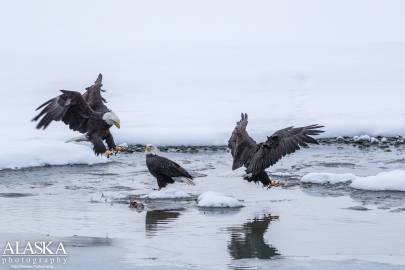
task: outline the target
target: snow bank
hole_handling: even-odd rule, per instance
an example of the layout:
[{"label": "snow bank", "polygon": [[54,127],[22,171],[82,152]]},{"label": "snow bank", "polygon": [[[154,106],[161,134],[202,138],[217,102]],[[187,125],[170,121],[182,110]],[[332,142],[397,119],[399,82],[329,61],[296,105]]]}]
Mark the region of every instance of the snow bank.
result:
[{"label": "snow bank", "polygon": [[192,195],[182,190],[174,188],[164,188],[162,189],[157,191],[151,192],[151,193],[144,196],[144,198],[151,199],[181,199],[190,198],[193,196]]},{"label": "snow bank", "polygon": [[26,141],[20,142],[16,145],[4,145],[0,161],[0,169],[15,169],[25,167],[31,167],[49,165],[81,164],[87,164],[89,165],[97,163],[104,163],[110,160],[103,156],[96,156],[90,147],[91,146],[71,143],[66,143],[59,141],[54,141],[50,140],[45,142],[39,143],[36,141]]},{"label": "snow bank", "polygon": [[405,191],[405,170],[393,170],[395,171],[382,172],[374,176],[361,177],[348,173],[344,174],[324,173],[310,173],[302,177],[300,181],[307,183],[325,184],[326,183],[335,184],[345,182],[350,182],[350,187],[357,189],[376,191]]},{"label": "snow bank", "polygon": [[326,184],[324,183],[335,184],[343,182],[353,181],[357,177],[353,174],[349,173],[342,174],[326,173],[311,173],[304,175],[301,179],[302,182],[307,183]]},{"label": "snow bank", "polygon": [[[166,1],[124,1],[121,6],[112,1],[93,1],[63,0],[59,1],[26,1],[23,11],[17,1],[6,1],[5,8],[8,12],[0,16],[0,25],[6,25],[0,45],[0,136],[9,156],[21,156],[22,160],[11,160],[2,153],[3,165],[14,167],[53,162],[53,158],[42,155],[38,150],[46,148],[49,140],[65,141],[76,135],[62,123],[52,123],[46,131],[36,131],[31,121],[37,106],[59,94],[58,88],[82,91],[95,80],[99,72],[103,73],[103,88],[107,90],[103,95],[121,120],[121,130],[111,129],[117,143],[168,145],[207,144],[219,145],[226,143],[242,111],[249,114],[249,131],[254,139],[261,141],[278,129],[293,125],[323,124],[326,132],[322,136],[356,135],[363,134],[393,136],[405,133],[405,109],[403,105],[405,80],[405,46],[402,26],[405,19],[398,11],[402,8],[394,1],[381,5],[375,1],[367,4],[367,9],[360,3],[341,4],[336,1],[297,1],[297,11],[292,16],[289,1],[262,1],[256,5],[246,5],[244,1],[233,1],[231,10],[226,0],[200,4],[170,4]],[[77,157],[73,147],[57,158],[57,163],[98,161],[91,153],[88,157]],[[389,14],[389,19],[359,21],[357,13],[369,18],[376,18],[375,14]],[[343,23],[340,16],[349,6],[352,13]],[[29,140],[39,148],[25,148],[24,140]],[[110,20],[103,20],[103,14],[111,14]],[[34,41],[27,46],[26,40]],[[267,27],[278,24],[282,27]]]},{"label": "snow bank", "polygon": [[209,191],[202,193],[198,198],[198,205],[199,207],[216,208],[233,208],[242,207],[243,205],[240,201],[232,197],[227,196],[221,193],[210,191]]},{"label": "snow bank", "polygon": [[405,170],[396,170],[388,172],[382,172],[374,176],[362,177],[358,177],[352,182],[350,186],[356,189],[370,190],[375,191],[405,191]]}]

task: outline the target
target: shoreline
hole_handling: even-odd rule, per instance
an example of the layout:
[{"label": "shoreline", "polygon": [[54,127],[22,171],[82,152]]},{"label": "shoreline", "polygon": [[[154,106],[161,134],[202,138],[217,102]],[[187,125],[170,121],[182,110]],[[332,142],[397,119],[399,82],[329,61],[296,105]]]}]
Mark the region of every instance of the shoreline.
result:
[{"label": "shoreline", "polygon": [[[385,151],[389,152],[391,147],[399,147],[405,144],[405,137],[399,136],[390,136],[392,137],[378,136],[374,137],[366,135],[361,136],[348,136],[336,137],[322,138],[318,139],[319,145],[337,145],[339,148],[339,145],[352,145],[353,147],[357,147],[361,149],[364,149],[372,147],[382,149]],[[157,148],[162,152],[194,153],[205,152],[211,152],[228,151],[227,145],[158,145]],[[130,144],[122,151],[126,153],[144,152],[144,144]]]}]

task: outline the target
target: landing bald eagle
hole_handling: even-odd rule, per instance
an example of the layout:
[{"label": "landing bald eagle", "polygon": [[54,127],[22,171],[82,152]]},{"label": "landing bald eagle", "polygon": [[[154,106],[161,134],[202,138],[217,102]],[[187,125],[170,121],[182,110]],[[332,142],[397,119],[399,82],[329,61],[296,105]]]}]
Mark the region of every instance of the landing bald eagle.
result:
[{"label": "landing bald eagle", "polygon": [[244,165],[247,173],[252,175],[246,179],[249,181],[260,182],[265,186],[270,187],[272,183],[269,177],[265,171],[265,169],[275,164],[283,157],[294,152],[302,147],[306,147],[309,144],[319,144],[311,135],[318,135],[325,131],[318,130],[324,126],[316,125],[295,128],[293,127],[288,127],[277,131],[264,142],[257,144],[249,135],[246,130],[248,122],[248,115],[241,113],[241,121],[238,121],[228,142],[228,147],[230,148],[233,159],[232,171]]},{"label": "landing bald eagle", "polygon": [[[76,91],[60,90],[62,94],[50,100],[39,106],[36,110],[42,109],[40,113],[31,120],[39,122],[36,127],[38,129],[46,129],[52,121],[63,121],[71,129],[79,132],[85,135],[81,140],[90,141],[93,145],[93,149],[96,155],[102,154],[111,155],[113,151],[118,151],[121,149],[116,146],[112,135],[109,130],[113,124],[120,129],[120,121],[116,114],[107,108],[105,99],[101,96],[102,86],[102,74],[99,74],[97,79],[93,85],[86,88],[86,92],[83,95]],[[108,150],[105,146],[103,140],[107,142]]]},{"label": "landing bald eagle", "polygon": [[175,181],[182,182],[182,180],[188,184],[194,185],[193,178],[187,171],[178,164],[164,157],[160,156],[156,154],[157,148],[153,145],[149,144],[145,146],[146,160],[146,164],[149,171],[157,180],[159,190],[167,186],[167,184],[174,183]]}]

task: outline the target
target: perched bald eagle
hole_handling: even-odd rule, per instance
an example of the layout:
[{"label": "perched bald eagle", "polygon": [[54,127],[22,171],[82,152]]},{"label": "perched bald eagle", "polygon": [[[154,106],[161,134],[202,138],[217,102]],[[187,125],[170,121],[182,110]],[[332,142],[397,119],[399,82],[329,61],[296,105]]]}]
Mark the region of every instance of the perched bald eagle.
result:
[{"label": "perched bald eagle", "polygon": [[[85,135],[75,140],[90,141],[93,145],[93,150],[97,155],[104,154],[108,157],[115,151],[119,151],[121,147],[117,147],[112,136],[109,129],[113,125],[120,129],[120,121],[116,114],[107,108],[105,99],[101,96],[102,86],[102,74],[99,74],[97,79],[92,86],[86,88],[86,92],[83,95],[76,91],[60,90],[62,94],[54,98],[49,100],[37,108],[36,110],[42,109],[40,113],[31,120],[39,122],[36,127],[38,129],[46,129],[52,121],[63,121],[71,129]],[[105,146],[103,140],[107,142],[108,150]]]},{"label": "perched bald eagle", "polygon": [[174,183],[175,181],[180,182],[184,182],[188,184],[194,185],[193,178],[187,171],[178,164],[164,157],[160,156],[156,154],[157,148],[153,145],[149,144],[145,146],[146,160],[146,164],[149,171],[157,180],[159,190],[162,188],[167,186],[167,184]]},{"label": "perched bald eagle", "polygon": [[257,144],[249,135],[246,130],[248,122],[248,115],[241,113],[241,121],[238,121],[228,142],[228,147],[230,148],[233,159],[232,171],[244,165],[247,173],[252,175],[245,180],[257,182],[260,181],[265,186],[269,187],[273,184],[265,170],[265,169],[277,163],[283,157],[294,152],[302,147],[306,147],[309,144],[319,144],[312,136],[317,135],[325,131],[318,130],[324,126],[316,125],[312,125],[298,128],[288,127],[277,131],[264,142]]}]

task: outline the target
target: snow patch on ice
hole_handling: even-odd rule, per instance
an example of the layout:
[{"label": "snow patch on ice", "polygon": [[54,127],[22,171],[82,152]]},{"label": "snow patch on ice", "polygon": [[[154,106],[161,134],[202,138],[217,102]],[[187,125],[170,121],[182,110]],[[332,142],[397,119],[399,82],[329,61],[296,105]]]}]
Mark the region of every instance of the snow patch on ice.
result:
[{"label": "snow patch on ice", "polygon": [[165,188],[158,191],[151,192],[151,193],[144,196],[144,198],[151,199],[179,199],[190,198],[193,196],[183,190],[178,189],[174,188]]},{"label": "snow patch on ice", "polygon": [[388,172],[382,172],[374,176],[358,177],[352,182],[350,186],[356,189],[370,190],[375,191],[405,191],[405,170],[395,170]]},{"label": "snow patch on ice", "polygon": [[327,173],[310,173],[302,177],[301,181],[305,183],[325,184],[326,183],[335,184],[345,182],[350,182],[350,187],[357,189],[375,191],[405,191],[405,170],[395,170],[387,172],[382,172],[376,175],[372,176],[360,177],[350,173],[341,174]]},{"label": "snow patch on ice", "polygon": [[221,193],[210,191],[209,191],[202,193],[198,198],[198,206],[200,207],[225,208],[233,208],[242,207],[243,205],[240,201],[235,198],[228,196],[225,195]]},{"label": "snow patch on ice", "polygon": [[356,179],[356,175],[349,173],[340,174],[330,173],[311,173],[304,175],[301,179],[302,182],[307,183],[326,184],[324,183],[335,184],[343,182],[347,182],[352,181]]}]

